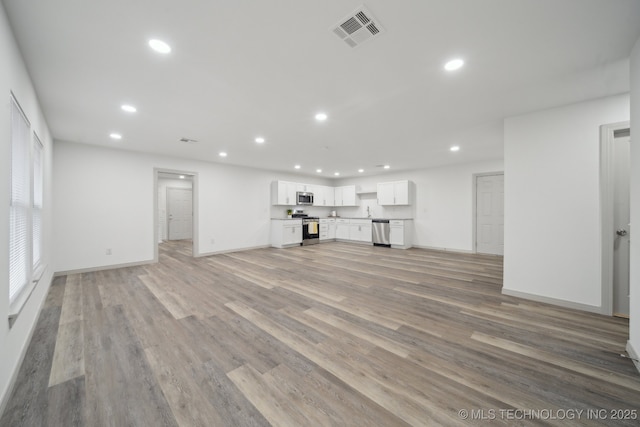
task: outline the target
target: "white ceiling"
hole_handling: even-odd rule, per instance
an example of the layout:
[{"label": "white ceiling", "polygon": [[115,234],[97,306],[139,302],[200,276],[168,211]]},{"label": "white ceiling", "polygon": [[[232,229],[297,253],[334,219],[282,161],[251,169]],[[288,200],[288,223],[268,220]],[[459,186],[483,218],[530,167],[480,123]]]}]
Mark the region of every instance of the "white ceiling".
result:
[{"label": "white ceiling", "polygon": [[[55,139],[291,172],[295,163],[302,166],[298,172],[316,175],[315,168],[322,168],[324,177],[340,171],[342,177],[357,175],[357,168],[380,174],[375,165],[390,164],[392,170],[422,168],[503,157],[502,118],[535,110],[629,91],[628,55],[640,34],[640,0],[367,0],[363,2],[386,31],[356,48],[350,48],[329,30],[360,5],[362,1],[240,0],[139,0],[2,0]],[[164,57],[148,49],[148,39],[161,38],[173,47],[172,53]],[[444,62],[456,56],[465,59],[466,67],[451,74],[443,71]],[[139,111],[132,115],[119,110],[122,103],[134,104]],[[312,116],[322,109],[330,118],[319,124]],[[121,141],[110,140],[109,133],[116,131],[124,135]],[[192,144],[178,142],[182,136],[200,141]],[[259,135],[268,140],[261,146],[253,141]],[[460,152],[450,153],[450,145],[461,145]],[[226,159],[218,157],[219,150],[229,152]]]}]

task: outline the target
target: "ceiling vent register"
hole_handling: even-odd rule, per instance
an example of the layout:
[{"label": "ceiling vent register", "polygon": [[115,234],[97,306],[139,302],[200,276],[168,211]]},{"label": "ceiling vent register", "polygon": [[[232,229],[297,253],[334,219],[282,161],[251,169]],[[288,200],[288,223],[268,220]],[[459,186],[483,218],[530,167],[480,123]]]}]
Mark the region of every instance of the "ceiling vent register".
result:
[{"label": "ceiling vent register", "polygon": [[356,47],[382,33],[384,30],[380,24],[367,9],[363,5],[347,16],[334,26],[329,29],[348,45],[353,48]]}]

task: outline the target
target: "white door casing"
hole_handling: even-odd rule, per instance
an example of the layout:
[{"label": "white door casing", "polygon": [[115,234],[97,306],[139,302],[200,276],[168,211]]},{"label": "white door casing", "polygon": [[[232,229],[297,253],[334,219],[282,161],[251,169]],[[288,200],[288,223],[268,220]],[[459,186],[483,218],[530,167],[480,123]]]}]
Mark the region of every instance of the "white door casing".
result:
[{"label": "white door casing", "polygon": [[630,247],[629,225],[630,219],[630,140],[629,136],[614,138],[613,157],[613,179],[614,183],[613,200],[614,234],[610,237],[614,239],[613,246],[613,314],[617,316],[629,316],[629,297]]},{"label": "white door casing", "polygon": [[168,240],[175,240],[192,239],[192,205],[192,190],[185,188],[167,188],[167,201],[168,223]]},{"label": "white door casing", "polygon": [[475,234],[476,252],[481,253],[500,255],[504,255],[504,174],[483,175],[476,175],[475,194],[476,205]]},{"label": "white door casing", "polygon": [[[629,285],[626,278],[629,270],[627,251],[631,230],[629,226],[629,217],[621,214],[628,208],[620,208],[625,204],[624,199],[628,200],[629,179],[627,172],[619,171],[617,157],[625,151],[617,143],[630,136],[630,125],[629,121],[601,125],[600,130],[600,201],[601,223],[601,286],[602,292],[601,313],[610,316],[614,314],[628,316],[628,301]],[[626,230],[627,234],[623,239],[615,232],[621,229]],[[622,180],[628,181],[623,183],[618,182]],[[625,294],[627,302],[623,301]],[[622,160],[623,166],[626,161]]]}]

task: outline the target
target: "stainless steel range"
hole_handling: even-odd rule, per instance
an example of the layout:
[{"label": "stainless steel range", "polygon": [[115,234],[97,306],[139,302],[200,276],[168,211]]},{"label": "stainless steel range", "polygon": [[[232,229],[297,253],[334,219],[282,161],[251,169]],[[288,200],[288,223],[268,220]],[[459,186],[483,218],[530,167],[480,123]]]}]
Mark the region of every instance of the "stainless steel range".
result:
[{"label": "stainless steel range", "polygon": [[315,244],[319,243],[319,217],[312,217],[305,214],[300,211],[298,211],[292,215],[293,218],[302,218],[302,245],[308,245]]}]

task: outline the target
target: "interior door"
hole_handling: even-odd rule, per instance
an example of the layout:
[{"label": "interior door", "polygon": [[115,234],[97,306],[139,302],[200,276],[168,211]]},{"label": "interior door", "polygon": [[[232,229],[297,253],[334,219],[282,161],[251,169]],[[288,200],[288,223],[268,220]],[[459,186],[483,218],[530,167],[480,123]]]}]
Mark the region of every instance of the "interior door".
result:
[{"label": "interior door", "polygon": [[185,188],[167,188],[167,201],[168,223],[168,240],[174,240],[192,239],[192,190]]},{"label": "interior door", "polygon": [[614,223],[615,229],[613,251],[613,316],[629,317],[629,291],[630,249],[629,223],[630,219],[630,139],[628,135],[624,137],[615,138],[613,146],[614,212]]},{"label": "interior door", "polygon": [[489,254],[504,255],[504,174],[476,176],[476,252]]}]

